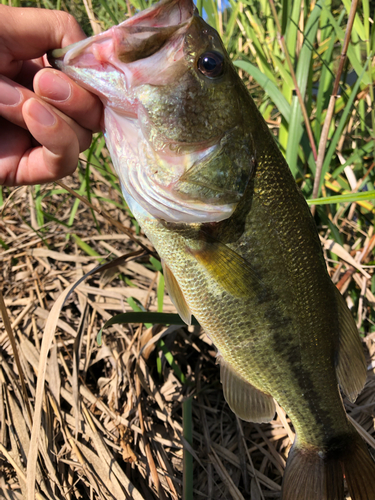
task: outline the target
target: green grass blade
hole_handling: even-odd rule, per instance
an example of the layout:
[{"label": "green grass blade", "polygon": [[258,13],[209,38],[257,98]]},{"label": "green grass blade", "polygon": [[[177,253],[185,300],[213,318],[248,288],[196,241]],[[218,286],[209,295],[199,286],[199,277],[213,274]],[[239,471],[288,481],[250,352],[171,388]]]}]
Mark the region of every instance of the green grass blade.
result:
[{"label": "green grass blade", "polygon": [[[100,136],[94,137],[94,139],[90,147],[87,151],[87,166],[85,171],[86,189],[86,197],[91,204],[92,197],[91,178],[90,174],[91,172],[91,162],[96,144]],[[97,220],[94,210],[90,208],[91,213],[95,223],[97,230],[99,234],[101,233],[100,226]]]},{"label": "green grass blade", "polygon": [[[363,70],[363,67],[361,62],[358,58],[355,50],[353,46],[349,44],[347,52],[347,56],[357,75],[361,74]],[[341,42],[343,41],[345,36],[345,32],[339,25],[333,14],[323,5],[323,10],[324,8],[330,23],[331,23],[334,28],[337,36]],[[365,74],[362,80],[365,85],[369,85],[371,82],[371,78],[370,80],[367,74]]]},{"label": "green grass blade", "polygon": [[355,99],[357,95],[359,87],[365,74],[367,70],[367,65],[370,61],[368,59],[352,90],[349,98],[341,117],[338,125],[325,156],[325,158],[322,169],[320,188],[324,180],[324,174],[328,171],[331,161],[336,149],[339,140],[341,136],[348,117],[352,110],[352,106]]},{"label": "green grass blade", "polygon": [[[357,14],[354,19],[353,30],[364,42],[367,38],[367,36],[366,31],[364,25],[361,21],[357,10]],[[343,3],[347,12],[349,12],[351,7],[351,0],[343,0]]]},{"label": "green grass blade", "polygon": [[[312,61],[313,50],[319,23],[319,18],[321,14],[324,1],[320,0],[316,4],[308,19],[305,30],[305,36],[302,48],[298,60],[296,74],[297,83],[303,99],[305,96],[308,78]],[[303,131],[302,122],[302,111],[297,96],[293,96],[289,125],[289,131],[286,155],[286,159],[294,176],[296,176],[298,171],[297,162],[299,147]]]},{"label": "green grass blade", "polygon": [[178,379],[184,384],[186,381],[185,377],[179,366],[176,363],[172,354],[168,348],[163,340],[160,340],[158,343],[159,347],[162,351],[167,361],[171,367],[175,374]]},{"label": "green grass blade", "polygon": [[[160,324],[169,325],[186,325],[186,323],[182,320],[178,314],[170,313],[164,313],[141,311],[139,312],[131,312],[123,313],[116,315],[106,322],[103,329],[115,324],[140,323]],[[192,324],[197,325],[199,324],[195,318],[192,318]]]},{"label": "green grass blade", "polygon": [[55,217],[48,213],[43,211],[43,217],[49,221],[54,221],[56,224],[64,226],[64,227],[69,228],[70,226],[64,222]]},{"label": "green grass blade", "polygon": [[336,242],[343,246],[344,242],[341,234],[339,229],[338,228],[328,217],[326,211],[320,206],[318,206],[317,209],[319,216],[324,224],[328,226],[331,232],[332,239]]},{"label": "green grass blade", "polygon": [[[146,312],[145,308],[132,297],[128,297],[127,300],[128,304],[132,307],[133,311],[140,313],[142,313]],[[152,327],[152,323],[150,322],[144,322],[144,323],[147,329],[148,328]]]},{"label": "green grass blade", "polygon": [[85,242],[75,234],[71,234],[71,236],[74,240],[79,248],[84,251],[87,255],[95,257],[100,257],[102,258],[98,258],[98,263],[104,263],[106,262],[104,258],[103,258],[93,249]]},{"label": "green grass blade", "polygon": [[291,7],[288,9],[292,12],[290,18],[288,21],[285,34],[285,39],[287,47],[288,52],[293,63],[295,63],[296,59],[296,47],[299,30],[298,26],[301,13],[301,6],[302,0],[299,0],[291,2]]},{"label": "green grass blade", "polygon": [[349,165],[360,162],[360,164],[363,160],[362,161],[363,156],[367,156],[367,155],[372,153],[373,144],[369,141],[368,143],[361,146],[363,147],[355,149],[351,155],[347,158],[346,162],[342,165],[341,165],[334,170],[331,175],[335,179],[341,174],[346,166]]},{"label": "green grass blade", "polygon": [[[81,203],[80,199],[76,198],[74,201],[73,205],[69,219],[68,224],[70,227],[73,226],[75,220],[79,205]],[[86,188],[86,179],[84,178],[78,191],[78,194],[82,196],[85,194]]]},{"label": "green grass blade", "polygon": [[282,35],[285,35],[286,30],[288,21],[289,21],[291,11],[293,3],[289,0],[282,0],[282,14],[281,21]]},{"label": "green grass blade", "polygon": [[202,2],[202,6],[207,16],[208,23],[212,26],[219,32],[220,32],[219,20],[218,11],[216,4],[214,0],[203,0]]},{"label": "green grass blade", "polygon": [[160,272],[158,274],[157,296],[157,311],[162,313],[163,309],[164,300],[165,284],[164,275]]},{"label": "green grass blade", "polygon": [[[259,30],[254,30],[257,28],[259,23],[255,20],[253,15],[248,12],[246,16],[244,13],[240,13],[240,18],[241,22],[246,34],[247,39],[250,41],[255,50],[256,54],[256,62],[261,72],[265,74],[271,81],[276,82],[273,69],[270,64],[269,59],[267,52],[267,45],[261,41],[264,37],[264,33]],[[242,53],[240,57],[245,57]]]},{"label": "green grass blade", "polygon": [[[326,20],[326,11],[323,9],[322,18],[322,23],[324,22],[329,25],[324,29],[325,39],[329,39],[329,43],[327,48],[322,56],[322,69],[318,87],[318,91],[316,101],[316,114],[315,125],[313,128],[316,141],[319,142],[321,133],[323,110],[327,109],[329,101],[330,95],[329,89],[332,88],[334,79],[332,55],[335,46],[336,38],[333,34],[333,28]],[[343,10],[342,14],[344,14]]]},{"label": "green grass blade", "polygon": [[375,199],[375,190],[371,190],[373,191],[369,191],[358,193],[351,193],[334,196],[330,196],[321,198],[307,200],[308,205],[320,205],[342,203],[349,203],[361,201],[365,201]]},{"label": "green grass blade", "polygon": [[[280,78],[284,85],[284,87],[289,87],[293,92],[294,86],[293,79],[291,75],[287,66],[281,59],[281,58],[271,53],[270,56],[272,60],[274,68],[278,68],[280,75],[279,79]],[[288,104],[290,107],[290,101],[287,100]],[[286,97],[282,91],[283,96],[286,98]]]},{"label": "green grass blade", "polygon": [[42,202],[41,187],[40,185],[35,185],[35,199],[34,199],[36,215],[37,219],[38,227],[42,227],[45,223],[44,219],[44,215],[42,206]]},{"label": "green grass blade", "polygon": [[151,256],[150,259],[149,258],[151,264],[156,271],[162,272],[162,266],[160,260],[155,258],[156,257]]},{"label": "green grass blade", "polygon": [[119,21],[117,17],[114,13],[113,11],[105,0],[99,0],[100,3],[103,7],[110,17],[114,24],[119,24]]},{"label": "green grass blade", "polygon": [[225,47],[228,47],[228,45],[230,41],[233,34],[237,19],[239,14],[240,8],[240,2],[236,2],[232,7],[232,11],[230,17],[226,26],[225,32],[223,36],[223,42]]},{"label": "green grass blade", "polygon": [[9,248],[9,247],[0,237],[0,246],[6,250],[10,249]]},{"label": "green grass blade", "polygon": [[196,0],[196,6],[200,15],[202,16],[203,14],[203,0]]},{"label": "green grass blade", "polygon": [[[193,458],[190,452],[184,446],[183,455],[183,500],[193,500]],[[183,402],[183,434],[184,438],[189,445],[193,446],[192,409],[192,397],[188,397]]]},{"label": "green grass blade", "polygon": [[254,78],[268,95],[272,100],[287,122],[289,122],[290,114],[290,105],[275,84],[264,74],[255,66],[251,63],[243,60],[239,60],[234,62],[235,66],[241,68]]},{"label": "green grass blade", "polygon": [[142,307],[137,303],[133,297],[128,297],[127,300],[128,304],[132,307],[133,311],[138,312],[145,312],[145,309],[142,305]]}]

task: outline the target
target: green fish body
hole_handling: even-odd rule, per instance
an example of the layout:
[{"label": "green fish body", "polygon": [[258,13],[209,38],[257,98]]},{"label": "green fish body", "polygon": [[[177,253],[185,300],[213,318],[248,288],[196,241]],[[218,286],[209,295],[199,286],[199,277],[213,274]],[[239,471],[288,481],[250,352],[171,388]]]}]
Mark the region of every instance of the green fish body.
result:
[{"label": "green fish body", "polygon": [[254,422],[268,422],[274,418],[277,402],[291,418],[296,432],[296,439],[288,458],[282,489],[282,500],[344,500],[344,475],[353,500],[375,500],[375,465],[363,442],[348,421],[337,384],[353,402],[365,383],[366,367],[361,344],[354,321],[343,299],[328,275],[314,221],[282,155],[247,90],[234,69],[217,33],[199,17],[190,0],[165,0],[106,32],[64,49],[53,52],[54,64],[81,84],[99,95],[105,106],[105,133],[108,146],[130,208],[162,259],[167,288],[180,314],[188,324],[193,314],[213,341],[218,351],[224,395],[231,409],[242,419]]}]

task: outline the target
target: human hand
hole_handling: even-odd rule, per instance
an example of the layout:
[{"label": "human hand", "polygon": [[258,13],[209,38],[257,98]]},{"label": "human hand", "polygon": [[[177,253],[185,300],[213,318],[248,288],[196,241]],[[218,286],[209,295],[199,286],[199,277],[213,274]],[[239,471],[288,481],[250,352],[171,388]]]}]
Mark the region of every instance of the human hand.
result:
[{"label": "human hand", "polygon": [[100,130],[100,123],[102,112],[102,105],[97,97],[80,87],[65,75],[55,69],[44,69],[48,64],[45,54],[49,50],[65,46],[86,38],[75,19],[65,12],[30,8],[17,8],[0,5],[0,184],[9,186],[44,183],[56,180],[72,173],[77,165],[79,152],[88,148],[91,141],[91,132]]}]

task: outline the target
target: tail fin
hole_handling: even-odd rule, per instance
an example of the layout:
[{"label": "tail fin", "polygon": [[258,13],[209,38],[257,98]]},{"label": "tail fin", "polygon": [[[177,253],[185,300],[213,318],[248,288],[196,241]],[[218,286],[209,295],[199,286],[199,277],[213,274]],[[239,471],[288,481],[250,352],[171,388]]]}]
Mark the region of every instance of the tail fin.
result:
[{"label": "tail fin", "polygon": [[375,500],[375,463],[368,451],[366,445],[358,435],[350,434],[341,447],[341,451],[337,449],[332,453],[322,453],[294,444],[289,454],[283,480],[282,493],[282,500],[344,500],[344,475],[352,500]]},{"label": "tail fin", "polygon": [[368,451],[365,442],[358,436],[356,436],[356,440],[352,448],[342,461],[342,465],[348,488],[349,491],[353,500],[375,500],[375,463]]},{"label": "tail fin", "polygon": [[295,443],[291,449],[289,454],[283,479],[282,492],[282,500],[344,500],[344,485],[342,469],[338,461],[326,459],[317,452],[299,446]]}]

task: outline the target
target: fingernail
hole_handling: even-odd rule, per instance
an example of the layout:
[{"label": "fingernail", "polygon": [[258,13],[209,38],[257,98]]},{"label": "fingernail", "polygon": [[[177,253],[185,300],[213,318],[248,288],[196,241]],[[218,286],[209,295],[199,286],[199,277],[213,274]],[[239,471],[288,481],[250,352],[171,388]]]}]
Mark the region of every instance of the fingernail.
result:
[{"label": "fingernail", "polygon": [[51,71],[46,71],[41,74],[38,80],[38,85],[40,93],[45,97],[52,100],[57,101],[65,101],[70,97],[71,93],[71,85],[67,81],[60,77],[55,73]]},{"label": "fingernail", "polygon": [[29,102],[28,112],[31,117],[42,125],[48,127],[55,125],[56,120],[55,116],[43,105],[36,99],[32,98]]},{"label": "fingernail", "polygon": [[5,82],[1,80],[0,81],[0,104],[6,105],[10,106],[18,104],[21,100],[22,98],[22,94],[17,88],[13,87]]}]

